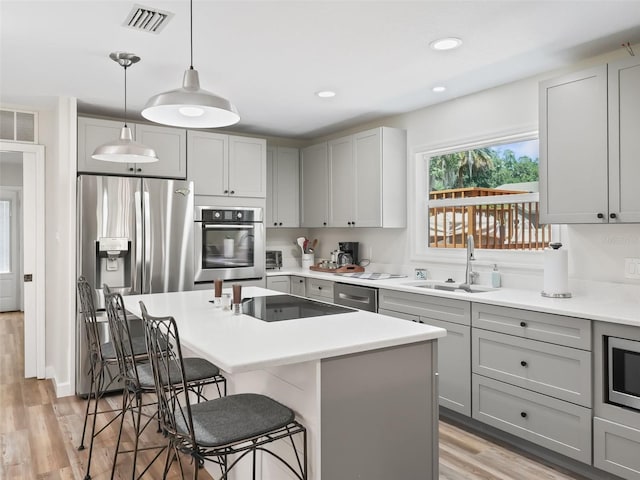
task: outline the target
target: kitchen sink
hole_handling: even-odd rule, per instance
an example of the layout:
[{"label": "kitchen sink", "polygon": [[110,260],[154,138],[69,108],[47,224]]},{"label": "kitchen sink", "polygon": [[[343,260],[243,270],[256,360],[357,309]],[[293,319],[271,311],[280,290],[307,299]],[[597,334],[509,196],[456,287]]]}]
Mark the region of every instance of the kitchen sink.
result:
[{"label": "kitchen sink", "polygon": [[484,293],[494,291],[496,288],[480,285],[468,285],[456,282],[434,281],[415,281],[406,283],[403,285],[423,288],[427,288],[437,290],[456,292],[475,293]]}]

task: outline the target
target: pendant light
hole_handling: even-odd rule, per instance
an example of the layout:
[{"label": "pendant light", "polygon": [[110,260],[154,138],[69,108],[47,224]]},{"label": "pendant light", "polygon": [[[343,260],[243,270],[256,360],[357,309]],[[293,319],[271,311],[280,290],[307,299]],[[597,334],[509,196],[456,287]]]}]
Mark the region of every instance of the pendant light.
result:
[{"label": "pendant light", "polygon": [[161,93],[150,98],[141,113],[144,118],[157,123],[186,128],[213,128],[233,125],[239,121],[240,117],[234,105],[226,99],[200,88],[199,75],[193,66],[193,0],[190,0],[190,68],[184,72],[183,84],[181,88]]},{"label": "pendant light", "polygon": [[127,68],[141,60],[136,54],[122,52],[113,52],[108,56],[124,68],[124,126],[122,127],[119,139],[113,142],[98,146],[91,157],[98,160],[123,163],[149,163],[158,161],[158,157],[154,149],[133,141],[131,129],[127,126],[127,91],[126,76]]}]

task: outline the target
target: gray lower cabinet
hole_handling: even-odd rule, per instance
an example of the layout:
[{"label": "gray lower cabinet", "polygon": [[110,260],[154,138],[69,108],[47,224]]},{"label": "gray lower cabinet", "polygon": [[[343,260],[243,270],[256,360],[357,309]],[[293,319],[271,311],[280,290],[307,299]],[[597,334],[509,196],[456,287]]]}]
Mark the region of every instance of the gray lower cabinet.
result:
[{"label": "gray lower cabinet", "polygon": [[600,469],[629,480],[640,480],[640,430],[636,429],[600,418],[594,416],[593,423],[593,465]]},{"label": "gray lower cabinet", "polygon": [[473,303],[472,320],[474,327],[545,342],[587,350],[591,350],[591,321],[577,318],[491,305]]},{"label": "gray lower cabinet", "polygon": [[306,295],[308,298],[327,302],[333,303],[333,286],[334,282],[329,280],[318,279],[312,278],[306,278]]},{"label": "gray lower cabinet", "polygon": [[439,402],[441,406],[471,417],[471,358],[470,303],[466,301],[380,289],[379,294],[379,313],[419,322],[447,329],[447,335],[438,340],[438,358]]},{"label": "gray lower cabinet", "polygon": [[276,276],[274,277],[267,277],[266,285],[268,289],[279,291],[285,293],[290,293],[290,276]]},{"label": "gray lower cabinet", "polygon": [[473,373],[473,418],[563,455],[585,463],[591,464],[591,409],[566,402]]},{"label": "gray lower cabinet", "polygon": [[474,328],[472,336],[473,372],[537,392],[575,403],[587,407],[591,407],[591,353],[586,351]]},{"label": "gray lower cabinet", "polygon": [[305,277],[295,276],[290,276],[290,293],[294,295],[305,297],[306,295],[306,282]]},{"label": "gray lower cabinet", "polygon": [[592,373],[591,324],[588,320],[497,306],[472,303],[472,392],[473,418],[581,462],[591,463]]}]

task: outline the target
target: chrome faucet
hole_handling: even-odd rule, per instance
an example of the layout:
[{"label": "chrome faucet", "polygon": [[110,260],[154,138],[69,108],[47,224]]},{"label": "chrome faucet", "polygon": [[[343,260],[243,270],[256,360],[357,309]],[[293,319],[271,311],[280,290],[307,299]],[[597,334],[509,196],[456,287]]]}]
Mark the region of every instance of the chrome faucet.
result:
[{"label": "chrome faucet", "polygon": [[471,262],[475,261],[474,250],[474,239],[472,235],[468,235],[467,239],[466,258],[465,284],[465,285],[469,286],[475,283],[479,275],[478,272],[473,271]]}]

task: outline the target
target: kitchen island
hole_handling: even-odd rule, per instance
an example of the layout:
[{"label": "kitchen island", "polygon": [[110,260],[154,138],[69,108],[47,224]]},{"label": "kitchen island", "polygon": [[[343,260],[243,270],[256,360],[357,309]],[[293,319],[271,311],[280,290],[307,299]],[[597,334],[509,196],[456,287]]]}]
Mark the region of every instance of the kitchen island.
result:
[{"label": "kitchen island", "polygon": [[[138,302],[142,300],[152,316],[171,315],[177,320],[182,345],[194,354],[209,359],[221,368],[228,380],[229,393],[254,392],[266,394],[290,407],[308,430],[309,480],[364,478],[371,480],[398,478],[438,479],[437,339],[447,334],[444,329],[368,312],[359,311],[274,322],[266,322],[245,314],[235,315],[212,305],[213,290],[129,296],[124,298],[127,309],[136,314],[140,313]],[[260,464],[260,478],[278,480],[292,477],[281,466],[265,457]],[[275,295],[281,293],[254,287],[243,288],[243,298]],[[293,457],[289,446],[283,444],[280,452],[287,458]],[[243,470],[236,470],[236,478],[248,478]]]}]

